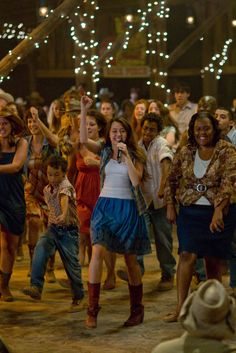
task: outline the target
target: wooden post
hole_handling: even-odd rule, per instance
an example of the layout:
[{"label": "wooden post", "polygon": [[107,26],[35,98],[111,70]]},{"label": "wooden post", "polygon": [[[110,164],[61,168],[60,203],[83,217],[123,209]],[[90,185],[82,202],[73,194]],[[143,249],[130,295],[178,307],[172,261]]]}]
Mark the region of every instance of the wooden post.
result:
[{"label": "wooden post", "polygon": [[6,77],[9,73],[16,66],[31,52],[35,49],[35,45],[40,42],[48,35],[58,26],[64,22],[69,14],[77,7],[82,0],[64,0],[53,12],[48,18],[47,18],[37,27],[29,34],[27,38],[22,41],[12,50],[10,54],[6,55],[0,62],[0,78]]}]

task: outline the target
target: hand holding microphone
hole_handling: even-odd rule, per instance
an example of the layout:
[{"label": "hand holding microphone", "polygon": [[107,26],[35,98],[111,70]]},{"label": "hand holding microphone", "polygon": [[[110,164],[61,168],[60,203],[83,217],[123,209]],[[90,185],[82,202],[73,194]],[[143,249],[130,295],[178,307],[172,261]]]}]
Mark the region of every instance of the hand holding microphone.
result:
[{"label": "hand holding microphone", "polygon": [[117,162],[120,163],[121,163],[122,155],[122,151],[119,147],[118,149],[117,156]]},{"label": "hand holding microphone", "polygon": [[125,143],[124,144],[122,140],[120,140],[117,145],[118,149],[117,156],[117,162],[120,163],[121,163],[122,159],[122,155],[123,153],[126,157],[127,155],[127,147]]}]

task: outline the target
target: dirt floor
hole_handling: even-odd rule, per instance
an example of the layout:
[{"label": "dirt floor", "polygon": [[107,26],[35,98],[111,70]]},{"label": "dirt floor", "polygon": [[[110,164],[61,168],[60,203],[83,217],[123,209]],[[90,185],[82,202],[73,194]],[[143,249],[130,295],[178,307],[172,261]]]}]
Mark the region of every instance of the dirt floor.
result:
[{"label": "dirt floor", "polygon": [[[25,259],[21,262],[16,262],[14,272],[11,283],[11,287],[15,300],[11,303],[0,302],[0,335],[7,343],[14,353],[101,353],[148,353],[161,341],[179,336],[183,331],[178,323],[167,324],[161,319],[174,308],[176,300],[176,289],[161,293],[155,290],[160,277],[160,273],[154,250],[152,254],[145,257],[146,271],[144,277],[144,291],[145,319],[143,324],[132,328],[123,328],[122,325],[129,315],[129,301],[127,284],[117,278],[117,287],[111,291],[101,291],[101,303],[102,309],[99,314],[98,321],[98,328],[94,330],[89,330],[84,327],[84,321],[86,316],[87,298],[87,293],[80,306],[79,312],[72,313],[68,311],[71,299],[69,290],[61,287],[58,283],[51,284],[45,283],[42,301],[35,301],[21,293],[21,289],[29,283],[27,276],[29,261],[25,245],[24,247]],[[59,258],[57,257],[55,274],[58,279],[66,277]],[[84,283],[87,282],[88,267],[83,267],[83,274]],[[124,266],[123,257],[118,257],[117,269]]]}]

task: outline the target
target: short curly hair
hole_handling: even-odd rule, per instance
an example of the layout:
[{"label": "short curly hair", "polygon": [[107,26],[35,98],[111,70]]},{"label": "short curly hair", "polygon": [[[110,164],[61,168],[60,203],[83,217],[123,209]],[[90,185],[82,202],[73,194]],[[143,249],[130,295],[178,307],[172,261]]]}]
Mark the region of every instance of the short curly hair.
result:
[{"label": "short curly hair", "polygon": [[199,112],[194,114],[191,119],[189,124],[188,133],[188,143],[193,146],[196,146],[197,144],[194,134],[194,127],[196,120],[205,118],[209,119],[213,127],[214,132],[213,143],[214,147],[219,140],[220,138],[220,132],[221,134],[218,124],[218,122],[214,116],[207,111],[201,111]]}]

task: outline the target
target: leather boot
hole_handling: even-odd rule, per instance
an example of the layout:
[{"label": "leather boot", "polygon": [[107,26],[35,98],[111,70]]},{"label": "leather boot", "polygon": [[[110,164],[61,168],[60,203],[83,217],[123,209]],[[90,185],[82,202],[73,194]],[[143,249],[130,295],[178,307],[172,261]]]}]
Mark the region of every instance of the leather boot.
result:
[{"label": "leather boot", "polygon": [[100,309],[99,304],[98,306],[99,301],[100,291],[100,283],[89,283],[88,281],[88,295],[89,303],[87,313],[87,318],[85,324],[86,327],[90,329],[98,327],[97,326],[97,316]]},{"label": "leather boot", "polygon": [[143,289],[143,285],[141,284],[137,286],[131,285],[129,283],[130,303],[130,315],[128,319],[124,324],[125,327],[133,326],[141,324],[143,322],[144,314],[144,306],[142,305]]},{"label": "leather boot", "polygon": [[7,302],[11,302],[13,301],[13,297],[10,291],[9,286],[9,282],[11,277],[11,273],[5,273],[1,271],[0,272],[0,290],[1,296],[3,301]]},{"label": "leather boot", "polygon": [[29,255],[30,261],[30,266],[29,271],[27,275],[29,277],[31,277],[32,261],[34,253],[35,245],[32,245],[28,244]]}]

